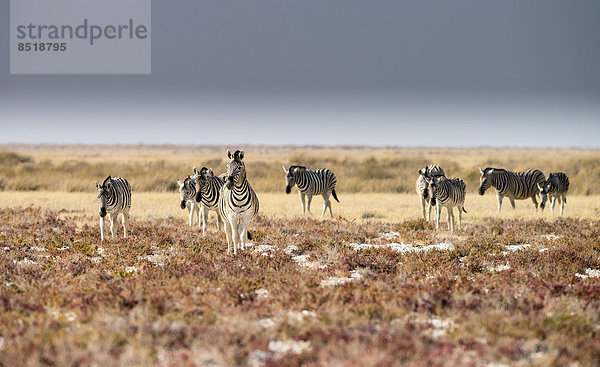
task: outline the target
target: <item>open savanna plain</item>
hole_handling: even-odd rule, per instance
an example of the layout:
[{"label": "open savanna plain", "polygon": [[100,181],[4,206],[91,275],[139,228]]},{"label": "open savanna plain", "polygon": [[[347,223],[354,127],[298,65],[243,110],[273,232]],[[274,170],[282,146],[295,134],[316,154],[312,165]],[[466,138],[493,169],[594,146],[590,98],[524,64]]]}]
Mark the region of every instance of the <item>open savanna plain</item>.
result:
[{"label": "open savanna plain", "polygon": [[[192,173],[192,167],[212,167],[217,174],[225,171],[225,147],[73,146],[16,146],[0,146],[0,366],[41,365],[69,366],[110,365],[235,366],[239,365],[392,366],[598,366],[600,359],[600,191],[600,152],[592,150],[514,149],[453,149],[274,147],[245,147],[248,175],[261,200],[260,216],[250,224],[254,244],[235,256],[226,255],[225,235],[217,232],[211,212],[208,234],[203,237],[197,226],[188,227],[186,213],[180,209],[175,181]],[[480,167],[495,166],[515,170],[538,167],[545,173],[563,171],[571,177],[571,190],[562,220],[546,211],[534,213],[531,201],[518,201],[514,213],[507,201],[499,215],[494,194],[476,195]],[[440,231],[420,218],[419,202],[413,189],[418,169],[428,163],[442,164],[448,176],[460,176],[468,183],[463,228],[451,234],[445,228],[445,211]],[[337,174],[339,203],[333,202],[334,219],[319,219],[323,199],[313,199],[313,217],[301,218],[298,195],[285,195],[282,165],[293,164],[330,168]],[[108,175],[127,177],[133,188],[130,235],[100,241],[94,181],[101,181]]]}]

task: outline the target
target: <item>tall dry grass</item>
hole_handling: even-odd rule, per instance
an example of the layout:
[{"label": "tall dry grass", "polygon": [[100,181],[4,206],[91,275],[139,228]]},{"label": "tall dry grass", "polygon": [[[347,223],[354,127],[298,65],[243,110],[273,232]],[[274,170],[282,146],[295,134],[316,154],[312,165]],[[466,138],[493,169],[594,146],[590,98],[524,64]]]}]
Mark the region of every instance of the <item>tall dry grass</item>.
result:
[{"label": "tall dry grass", "polygon": [[[479,183],[479,168],[488,166],[516,170],[539,168],[547,175],[551,172],[564,171],[571,179],[571,193],[577,195],[591,195],[600,194],[600,185],[596,184],[600,176],[600,150],[570,149],[487,148],[368,148],[346,147],[331,148],[315,147],[272,147],[250,146],[245,148],[249,179],[256,190],[263,192],[278,192],[284,190],[284,178],[281,165],[300,164],[314,169],[326,167],[335,172],[338,178],[338,192],[385,193],[406,193],[413,192],[418,169],[427,164],[440,164],[448,175],[464,178],[469,192],[475,192]],[[176,190],[175,180],[192,173],[192,167],[209,166],[217,173],[224,172],[227,161],[226,152],[227,147],[176,146],[55,146],[0,145],[0,190],[33,191],[42,190],[72,192],[94,191],[93,183],[109,175],[126,177],[136,192],[160,192]]]}]

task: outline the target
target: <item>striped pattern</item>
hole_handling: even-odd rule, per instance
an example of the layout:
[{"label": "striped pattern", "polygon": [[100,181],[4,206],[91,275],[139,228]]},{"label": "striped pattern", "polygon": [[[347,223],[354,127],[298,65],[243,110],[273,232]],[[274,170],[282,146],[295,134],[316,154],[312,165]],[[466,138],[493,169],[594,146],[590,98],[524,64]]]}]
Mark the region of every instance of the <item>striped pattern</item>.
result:
[{"label": "striped pattern", "polygon": [[230,161],[227,167],[227,178],[221,192],[218,207],[219,213],[225,224],[228,246],[228,253],[230,253],[230,244],[233,243],[233,252],[235,255],[238,248],[244,249],[248,237],[247,228],[250,220],[255,217],[259,209],[259,203],[258,198],[247,179],[245,165],[243,161],[244,155],[243,151],[238,150],[232,154],[228,149],[228,156]]},{"label": "striped pattern", "polygon": [[560,215],[562,216],[567,199],[566,198],[570,184],[568,176],[562,172],[551,173],[545,183],[541,185],[538,184],[541,202],[540,206],[543,210],[549,197],[551,202],[551,211],[553,214],[556,201],[559,201],[560,205]]},{"label": "striped pattern", "polygon": [[428,184],[425,178],[431,178],[441,176],[445,176],[445,172],[440,166],[434,165],[429,165],[419,170],[419,175],[416,182],[416,191],[419,197],[421,205],[422,210],[423,218],[428,221],[430,220],[432,204],[429,193]]},{"label": "striped pattern", "polygon": [[329,196],[332,195],[335,200],[339,202],[335,188],[337,183],[337,179],[334,173],[328,169],[310,170],[303,166],[292,165],[287,170],[284,166],[283,169],[286,174],[286,194],[290,193],[292,188],[296,186],[302,201],[303,214],[306,214],[305,201],[305,196],[308,197],[308,211],[310,214],[310,204],[314,195],[321,195],[324,199],[324,207],[321,216],[323,216],[328,207],[332,218],[333,216]]},{"label": "striped pattern", "polygon": [[199,211],[200,205],[196,203],[196,184],[194,179],[189,176],[183,182],[176,180],[179,186],[180,202],[180,206],[182,210],[189,208],[189,227],[193,226],[194,212],[198,218],[199,225],[201,224],[200,221]]},{"label": "striped pattern", "polygon": [[537,185],[545,182],[545,177],[543,173],[536,169],[532,169],[521,172],[513,172],[502,169],[488,167],[484,170],[480,169],[481,176],[480,181],[479,194],[483,195],[488,188],[493,187],[496,189],[498,201],[498,212],[500,211],[503,198],[508,197],[514,210],[515,207],[514,200],[523,200],[531,198],[534,204],[536,211],[538,206],[536,196],[539,192]]},{"label": "striped pattern", "polygon": [[126,179],[118,177],[113,178],[109,175],[100,186],[97,181],[95,185],[98,191],[97,195],[99,206],[101,240],[104,240],[105,217],[108,216],[110,223],[111,236],[115,236],[115,221],[120,213],[122,216],[122,224],[124,233],[124,237],[127,237],[126,222],[128,218],[131,205],[131,187]]},{"label": "striped pattern", "polygon": [[219,214],[218,207],[221,190],[225,181],[223,177],[227,175],[214,176],[213,170],[203,166],[199,172],[194,166],[194,174],[193,178],[195,182],[195,202],[200,204],[202,213],[201,222],[203,234],[205,234],[206,230],[209,211],[214,211],[217,215],[217,228],[220,233],[222,226],[222,220]]},{"label": "striped pattern", "polygon": [[453,208],[458,207],[459,223],[459,230],[462,224],[462,212],[467,212],[464,208],[464,204],[466,193],[466,185],[462,179],[458,178],[454,178],[448,179],[444,176],[437,176],[435,177],[427,178],[431,197],[432,205],[435,200],[436,210],[436,229],[439,229],[439,219],[441,215],[441,208],[446,206],[448,213],[448,228],[450,231],[454,231],[454,217]]}]

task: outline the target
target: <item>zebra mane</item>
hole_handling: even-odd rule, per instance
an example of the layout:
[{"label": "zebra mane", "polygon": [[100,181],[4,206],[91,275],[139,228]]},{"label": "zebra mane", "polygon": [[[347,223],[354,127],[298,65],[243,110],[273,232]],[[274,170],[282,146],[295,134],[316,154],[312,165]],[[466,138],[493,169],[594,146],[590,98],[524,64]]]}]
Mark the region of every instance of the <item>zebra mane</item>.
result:
[{"label": "zebra mane", "polygon": [[291,171],[293,169],[306,169],[306,167],[304,166],[297,165],[293,165],[291,166],[290,166],[289,170]]},{"label": "zebra mane", "polygon": [[506,170],[505,169],[490,167],[488,167],[483,170],[483,171],[487,173],[489,169],[490,170],[494,170],[494,172],[506,172]]},{"label": "zebra mane", "polygon": [[111,181],[112,179],[110,175],[103,181],[102,187],[104,187],[105,188],[107,183]]}]

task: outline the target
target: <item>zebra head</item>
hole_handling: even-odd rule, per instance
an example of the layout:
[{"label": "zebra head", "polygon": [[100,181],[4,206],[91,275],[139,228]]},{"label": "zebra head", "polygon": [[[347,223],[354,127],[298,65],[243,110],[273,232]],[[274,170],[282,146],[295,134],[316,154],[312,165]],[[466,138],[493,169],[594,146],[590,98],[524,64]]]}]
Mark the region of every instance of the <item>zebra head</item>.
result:
[{"label": "zebra head", "polygon": [[195,188],[195,184],[193,179],[189,175],[182,184],[181,180],[177,180],[179,187],[180,201],[180,205],[181,209],[186,209],[187,201],[191,199],[196,195]]},{"label": "zebra head", "polygon": [[244,156],[244,152],[240,150],[236,150],[233,154],[228,150],[228,158],[231,160],[227,166],[227,177],[225,185],[228,189],[232,189],[234,185],[244,182],[246,178],[246,174],[245,165],[243,161]]},{"label": "zebra head", "polygon": [[491,181],[494,174],[495,169],[493,168],[489,168],[489,167],[484,170],[483,169],[479,168],[481,176],[480,177],[480,186],[478,192],[480,195],[484,195],[485,191],[490,187],[491,187],[492,183]]},{"label": "zebra head", "polygon": [[429,174],[429,167],[427,166],[424,168],[419,170],[418,172],[420,176],[422,176],[426,183],[426,185],[424,189],[423,190],[423,197],[426,201],[429,197],[429,182],[426,180],[430,177]]},{"label": "zebra head", "polygon": [[296,183],[296,178],[299,173],[305,171],[307,167],[301,166],[293,165],[288,168],[287,170],[284,166],[283,169],[284,173],[285,171],[286,177],[285,175],[286,183],[286,194],[290,194],[291,190],[294,186]]},{"label": "zebra head", "polygon": [[539,189],[540,201],[541,201],[540,206],[543,211],[545,207],[548,197],[548,193],[552,185],[548,182],[551,180],[547,180],[542,186],[540,183],[537,183],[538,191]]},{"label": "zebra head", "polygon": [[95,185],[98,191],[97,195],[99,207],[99,214],[102,218],[106,216],[106,204],[107,198],[110,193],[111,180],[111,176],[108,176],[104,181],[101,186],[96,180]]},{"label": "zebra head", "polygon": [[430,198],[430,204],[433,206],[437,205],[436,204],[436,194],[437,190],[441,183],[448,179],[444,176],[428,176],[427,178],[426,176],[427,188],[428,188],[430,193],[431,193]]},{"label": "zebra head", "polygon": [[211,168],[202,167],[199,172],[194,166],[194,174],[193,178],[195,182],[195,186],[196,192],[195,198],[196,202],[201,202],[202,196],[202,191],[205,185],[210,178],[214,176],[214,174]]}]

